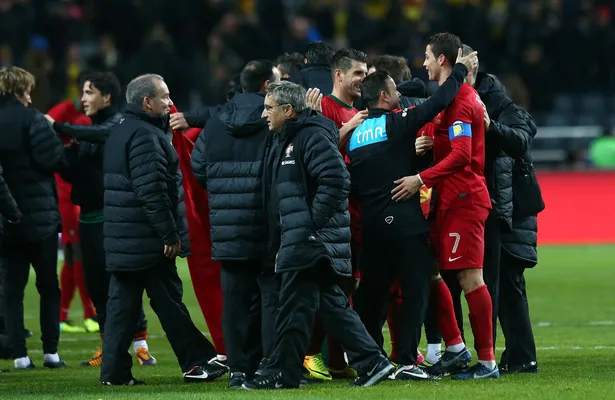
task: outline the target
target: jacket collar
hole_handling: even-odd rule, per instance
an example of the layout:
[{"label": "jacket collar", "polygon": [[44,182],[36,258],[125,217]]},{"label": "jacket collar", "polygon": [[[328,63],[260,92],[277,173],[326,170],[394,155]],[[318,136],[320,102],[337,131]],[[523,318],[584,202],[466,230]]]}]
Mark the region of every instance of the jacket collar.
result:
[{"label": "jacket collar", "polygon": [[21,105],[23,106],[15,97],[14,95],[0,95],[0,105],[10,105],[8,104],[17,105]]},{"label": "jacket collar", "polygon": [[385,114],[390,114],[388,113],[392,112],[386,109],[378,108],[372,108],[368,110],[368,118],[376,118],[381,116]]},{"label": "jacket collar", "polygon": [[166,132],[168,125],[169,115],[161,116],[153,116],[143,111],[139,105],[135,104],[127,104],[125,110],[126,116],[142,120],[161,129],[164,132]]},{"label": "jacket collar", "polygon": [[100,124],[104,122],[108,119],[112,117],[117,111],[117,109],[113,106],[108,106],[101,109],[95,114],[89,117],[91,118],[93,124]]}]

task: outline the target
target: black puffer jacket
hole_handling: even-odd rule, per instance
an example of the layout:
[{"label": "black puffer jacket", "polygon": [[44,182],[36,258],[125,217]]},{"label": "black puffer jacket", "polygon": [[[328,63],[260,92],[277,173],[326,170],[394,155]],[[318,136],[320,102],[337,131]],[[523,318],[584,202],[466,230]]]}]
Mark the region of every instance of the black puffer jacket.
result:
[{"label": "black puffer jacket", "polygon": [[[536,216],[532,216],[525,218],[513,219],[512,224],[512,232],[508,233],[503,233],[501,239],[503,251],[504,251],[520,262],[520,266],[527,268],[533,267],[538,263],[537,242],[537,237],[538,225]],[[530,138],[534,138],[537,132],[537,128],[533,120],[529,114],[525,112],[529,130],[531,134]],[[514,178],[523,173],[522,170],[522,160],[518,159],[514,161],[512,173]],[[530,145],[530,150],[527,151],[523,158],[527,162],[531,163],[531,142]],[[513,189],[513,197],[521,197]]]},{"label": "black puffer jacket", "polygon": [[104,143],[114,126],[118,124],[123,116],[113,107],[105,107],[91,117],[93,125],[73,125],[61,123],[54,123],[54,128],[57,132],[73,138],[79,138],[79,142],[74,144],[66,150],[69,167],[62,175],[64,179],[72,184],[71,199],[73,203],[80,206],[82,211],[86,212],[103,210],[104,184],[103,162],[104,148]]},{"label": "black puffer jacket", "polygon": [[329,65],[321,64],[307,64],[302,69],[297,71],[290,79],[293,82],[303,86],[307,89],[312,88],[318,88],[324,96],[332,93],[333,87],[333,78],[331,69]]},{"label": "black puffer jacket", "polygon": [[105,249],[107,256],[107,270],[112,271],[130,271],[147,269],[162,263],[165,258],[163,253],[164,245],[171,245],[181,240],[182,256],[189,255],[189,245],[181,187],[181,176],[178,156],[164,132],[168,125],[168,117],[151,117],[134,104],[128,104],[123,119],[113,129],[105,144],[104,157],[104,225]]},{"label": "black puffer jacket", "polygon": [[[22,215],[17,205],[17,204],[4,180],[2,168],[0,164],[0,216],[9,221],[17,222],[21,219]],[[2,233],[3,229],[2,221],[0,219],[0,234]]]},{"label": "black puffer jacket", "polygon": [[275,268],[277,273],[310,268],[324,262],[329,264],[336,275],[347,276],[351,275],[350,222],[347,199],[350,189],[350,177],[336,144],[332,140],[336,127],[333,122],[316,112],[307,109],[298,118],[286,121],[283,129],[271,142],[268,152],[264,180],[264,201],[267,206],[269,232],[279,230],[280,234],[276,236],[279,242]]},{"label": "black puffer jacket", "polygon": [[264,108],[264,96],[257,93],[242,93],[234,96],[221,111],[218,117],[211,118],[199,136],[192,154],[191,163],[196,179],[208,191],[212,247],[212,259],[217,260],[244,260],[261,258],[265,243],[265,219],[262,201],[262,186],[263,162],[269,129],[266,121],[262,116]]},{"label": "black puffer jacket", "polygon": [[527,121],[527,114],[520,108],[507,96],[505,88],[495,76],[479,73],[476,82],[475,87],[486,107],[491,120],[490,130],[486,132],[485,163],[485,176],[493,207],[492,211],[498,219],[503,232],[510,232],[512,228],[513,197],[512,188],[512,177],[513,159],[522,157],[528,151],[531,138],[531,133]]},{"label": "black puffer jacket", "polygon": [[8,224],[6,215],[2,216],[4,224],[4,236],[16,238],[31,242],[42,240],[60,232],[61,222],[58,206],[57,192],[54,173],[65,167],[64,147],[61,141],[54,133],[49,123],[41,113],[34,109],[27,108],[13,98],[0,96],[0,164],[4,167],[3,175],[7,186],[23,215],[19,224]]}]

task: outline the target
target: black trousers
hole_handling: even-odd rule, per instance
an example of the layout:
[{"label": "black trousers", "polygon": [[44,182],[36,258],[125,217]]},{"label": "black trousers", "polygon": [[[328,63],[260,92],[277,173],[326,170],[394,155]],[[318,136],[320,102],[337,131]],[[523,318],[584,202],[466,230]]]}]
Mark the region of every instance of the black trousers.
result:
[{"label": "black trousers", "polygon": [[369,335],[357,314],[351,308],[348,299],[335,283],[336,279],[329,265],[298,271],[292,271],[280,273],[281,278],[279,300],[279,311],[276,321],[276,344],[268,365],[264,373],[266,375],[282,372],[282,383],[291,386],[298,387],[303,374],[303,361],[310,343],[314,322],[314,318],[317,313],[326,331],[333,335],[347,353],[351,364],[360,374],[365,373],[368,367],[382,355],[379,347]]},{"label": "black trousers", "polygon": [[57,353],[59,337],[60,292],[57,271],[58,238],[55,234],[47,238],[36,242],[27,242],[9,237],[2,237],[1,261],[5,274],[3,303],[6,332],[15,359],[27,356],[26,340],[24,334],[24,291],[29,278],[30,264],[34,268],[36,275],[36,287],[40,297],[40,325],[42,334],[43,350],[45,354],[52,354]]},{"label": "black trousers", "polygon": [[[500,283],[501,234],[499,222],[493,213],[490,213],[486,221],[485,226],[484,258],[483,265],[483,279],[489,291],[492,302],[493,328],[493,344],[495,349],[497,329],[497,323]],[[463,291],[459,283],[456,271],[447,271],[441,274],[452,295],[456,318],[460,331],[465,340],[463,325],[464,323],[462,300]],[[437,329],[437,325],[431,319],[425,326],[427,339],[429,343],[439,343],[439,334],[434,334],[433,329]],[[432,342],[429,339],[435,340]]]},{"label": "black trousers", "polygon": [[150,305],[158,317],[162,327],[183,371],[187,372],[194,367],[204,365],[217,354],[213,346],[195,326],[185,305],[182,301],[183,290],[181,281],[174,262],[164,259],[156,266],[146,270],[131,272],[117,272],[111,273],[103,349],[104,356],[101,372],[101,381],[107,381],[118,384],[132,379],[131,369],[132,357],[128,352],[141,308],[144,289],[150,299]]},{"label": "black trousers", "polygon": [[224,335],[225,346],[227,350],[228,364],[231,372],[242,372],[250,376],[257,370],[262,355],[261,326],[261,295],[258,280],[260,273],[260,260],[249,260],[245,261],[221,261],[221,285],[223,296],[222,326]]},{"label": "black trousers", "polygon": [[276,336],[275,324],[278,313],[278,306],[280,287],[280,276],[276,274],[272,271],[268,272],[264,272],[259,275],[258,280],[261,292],[261,307],[262,319],[261,332],[263,353],[263,357],[270,358],[273,352]]},{"label": "black trousers", "polygon": [[383,321],[386,320],[387,305],[390,295],[391,284],[397,279],[401,288],[402,296],[401,314],[399,320],[398,360],[394,360],[403,365],[412,365],[416,363],[418,346],[429,299],[429,287],[435,261],[429,245],[427,233],[418,235],[410,235],[396,238],[364,239],[360,268],[361,272],[361,283],[357,292],[353,298],[354,309],[360,317],[370,335],[384,352],[384,340],[382,332]]},{"label": "black trousers", "polygon": [[[95,307],[100,328],[100,334],[104,335],[104,330],[106,318],[107,301],[109,296],[109,291],[110,275],[106,269],[106,257],[104,248],[103,223],[80,223],[81,256],[83,265],[85,282],[88,293]],[[142,306],[139,314],[135,330],[136,334],[147,330],[147,323]]]},{"label": "black trousers", "polygon": [[501,265],[500,298],[499,318],[505,341],[505,350],[502,355],[501,360],[502,364],[513,366],[519,366],[536,360],[536,347],[529,312],[524,274],[525,268],[519,266],[519,262],[505,252],[502,252]]}]

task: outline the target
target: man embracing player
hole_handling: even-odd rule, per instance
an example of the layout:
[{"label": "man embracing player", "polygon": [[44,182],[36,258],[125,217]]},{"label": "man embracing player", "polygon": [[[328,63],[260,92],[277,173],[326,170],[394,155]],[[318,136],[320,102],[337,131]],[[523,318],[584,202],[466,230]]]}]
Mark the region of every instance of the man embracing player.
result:
[{"label": "man embracing player", "polygon": [[[499,372],[494,358],[492,319],[492,302],[482,274],[484,247],[484,227],[491,205],[483,172],[485,160],[485,114],[484,107],[476,91],[464,82],[452,104],[434,119],[435,135],[433,140],[434,166],[417,175],[406,177],[395,182],[398,186],[393,191],[393,199],[399,201],[406,200],[416,193],[423,184],[430,188],[434,187],[437,194],[435,226],[432,226],[431,238],[442,273],[455,273],[468,301],[470,322],[478,351],[478,364],[466,372],[454,375],[452,379],[498,378]],[[438,273],[434,278],[431,297],[438,300],[438,326],[447,346],[440,362],[442,370],[468,365],[472,357],[462,338],[456,322],[450,291]],[[452,72],[452,63],[462,43],[458,37],[449,33],[440,33],[431,37],[426,48],[424,67],[428,70],[429,79],[442,85]],[[417,153],[422,154],[432,146],[426,138],[427,143],[417,140]]]}]

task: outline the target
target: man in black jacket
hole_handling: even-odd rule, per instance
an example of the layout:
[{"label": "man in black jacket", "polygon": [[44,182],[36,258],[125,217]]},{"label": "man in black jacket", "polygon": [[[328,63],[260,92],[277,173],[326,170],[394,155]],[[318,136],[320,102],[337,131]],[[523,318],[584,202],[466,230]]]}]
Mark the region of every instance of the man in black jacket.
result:
[{"label": "man in black jacket", "polygon": [[367,119],[354,130],[349,141],[347,154],[350,161],[350,169],[353,186],[356,190],[362,214],[363,247],[360,259],[361,284],[355,297],[354,306],[370,334],[383,349],[382,325],[390,286],[395,280],[399,283],[403,296],[397,354],[398,367],[394,375],[395,379],[402,380],[432,379],[429,374],[417,367],[417,350],[428,301],[430,281],[435,262],[428,240],[429,227],[420,206],[419,196],[414,196],[406,202],[396,202],[391,199],[392,183],[401,177],[418,173],[418,165],[414,150],[416,135],[420,128],[436,116],[453,101],[473,60],[459,57],[451,75],[432,98],[412,109],[405,109],[400,113],[390,113],[399,107],[400,98],[393,80],[385,71],[377,71],[364,79],[361,86],[361,97],[370,110]]},{"label": "man in black jacket", "polygon": [[[85,114],[92,120],[93,125],[74,125],[52,121],[54,129],[57,133],[80,140],[68,147],[66,151],[69,167],[62,173],[62,177],[72,184],[71,201],[80,207],[79,225],[85,282],[88,292],[97,312],[101,338],[104,337],[104,330],[110,277],[106,269],[106,258],[104,248],[103,225],[103,199],[104,195],[103,166],[104,143],[111,131],[121,120],[122,114],[117,111],[121,90],[119,82],[111,72],[92,72],[83,78],[83,93],[82,100]],[[139,365],[153,365],[158,362],[151,355],[146,341],[147,323],[142,307],[133,338],[133,349]],[[90,360],[82,362],[81,366],[100,366],[102,362],[102,352],[100,348]]]},{"label": "man in black jacket", "polygon": [[299,85],[284,81],[269,85],[265,99],[263,116],[267,117],[269,129],[273,134],[269,142],[263,179],[263,192],[268,221],[267,228],[268,246],[267,259],[274,263],[276,272],[280,277],[279,311],[276,321],[276,343],[270,362],[262,375],[242,386],[246,390],[298,387],[302,376],[302,364],[309,345],[315,315],[317,311],[324,326],[342,344],[359,376],[353,385],[370,386],[386,378],[393,368],[368,333],[341,290],[335,283],[338,276],[351,276],[350,253],[350,219],[347,199],[350,188],[349,175],[337,146],[337,130],[334,123],[306,106],[306,91]]},{"label": "man in black jacket", "polygon": [[24,292],[29,275],[30,263],[35,268],[37,288],[41,298],[41,326],[45,367],[54,368],[66,366],[58,355],[60,291],[57,274],[58,234],[60,230],[60,216],[58,208],[54,172],[60,170],[65,164],[63,145],[41,113],[27,107],[31,103],[30,92],[34,85],[34,77],[22,68],[10,67],[0,69],[0,154],[0,162],[4,169],[4,179],[23,216],[18,223],[9,223],[10,216],[3,214],[4,232],[1,245],[1,264],[6,271],[5,288],[3,303],[7,333],[14,353],[15,367],[19,369],[34,368],[27,354],[24,332],[23,307]]},{"label": "man in black jacket", "polygon": [[[223,307],[222,322],[229,367],[231,372],[229,387],[238,388],[255,373],[262,355],[266,358],[270,355],[273,339],[276,303],[270,304],[269,299],[277,297],[277,286],[272,263],[262,263],[265,247],[265,219],[262,200],[262,179],[264,154],[269,131],[266,120],[262,117],[265,91],[269,85],[280,80],[279,72],[272,62],[265,60],[257,60],[247,63],[241,74],[243,91],[226,104],[217,117],[211,118],[197,140],[191,159],[192,168],[199,183],[207,190],[209,202],[212,246],[212,259],[221,262],[221,283],[223,294]],[[263,301],[262,346],[261,341],[261,290]]]},{"label": "man in black jacket", "polygon": [[[513,202],[512,231],[502,234],[502,251],[500,265],[500,297],[499,318],[505,340],[505,349],[502,354],[499,368],[504,373],[533,373],[538,371],[535,342],[529,312],[524,274],[525,269],[532,268],[538,263],[537,242],[537,215],[544,207],[537,180],[534,179],[525,184],[534,185],[533,190],[528,193],[520,191],[520,185],[514,183],[535,176],[532,163],[530,142],[530,147],[523,157],[515,159],[512,169],[513,191]],[[532,139],[536,134],[537,129],[530,115],[524,111],[526,121],[529,127]],[[529,206],[542,203],[542,207],[538,207],[531,210]]]},{"label": "man in black jacket", "polygon": [[210,381],[223,375],[227,371],[224,367],[207,364],[216,354],[214,347],[194,325],[182,300],[182,283],[178,275],[175,258],[190,253],[185,218],[185,208],[181,194],[181,179],[178,156],[165,133],[168,122],[168,114],[172,103],[168,88],[161,76],[150,74],[135,78],[127,87],[126,99],[128,104],[122,120],[113,129],[105,144],[104,159],[104,240],[107,268],[111,275],[103,347],[105,354],[102,365],[100,381],[108,385],[131,385],[139,383],[131,374],[131,356],[127,351],[132,341],[135,321],[139,318],[142,295],[145,290],[177,357],[186,381]]}]

